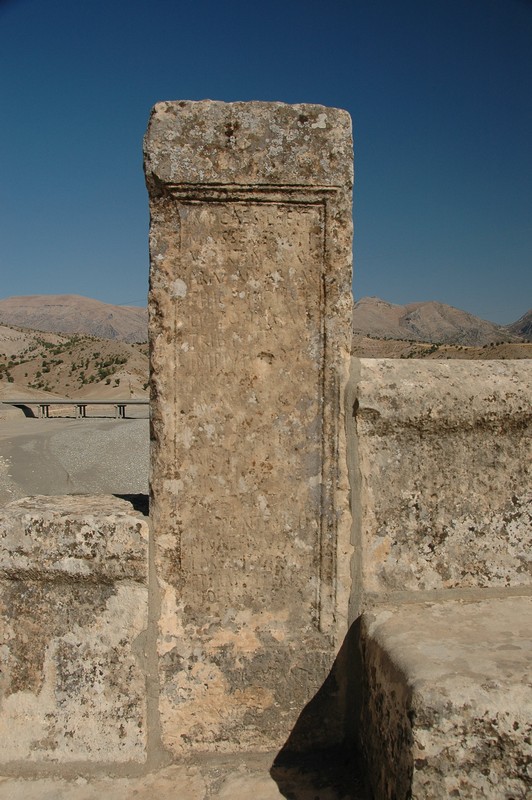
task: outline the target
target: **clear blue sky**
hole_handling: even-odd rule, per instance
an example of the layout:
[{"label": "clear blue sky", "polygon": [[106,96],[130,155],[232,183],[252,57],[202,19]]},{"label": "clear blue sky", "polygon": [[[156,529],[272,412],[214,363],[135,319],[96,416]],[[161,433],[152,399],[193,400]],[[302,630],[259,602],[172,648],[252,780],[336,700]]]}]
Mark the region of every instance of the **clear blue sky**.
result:
[{"label": "clear blue sky", "polygon": [[532,305],[532,0],[180,0],[0,0],[0,297],[37,293],[76,293],[115,303],[146,303],[148,206],[142,171],[141,143],[151,107],[156,101],[177,99],[266,100],[318,103],[346,108],[352,115],[355,139],[355,298],[373,294],[395,303],[436,299],[500,323],[513,322]]}]

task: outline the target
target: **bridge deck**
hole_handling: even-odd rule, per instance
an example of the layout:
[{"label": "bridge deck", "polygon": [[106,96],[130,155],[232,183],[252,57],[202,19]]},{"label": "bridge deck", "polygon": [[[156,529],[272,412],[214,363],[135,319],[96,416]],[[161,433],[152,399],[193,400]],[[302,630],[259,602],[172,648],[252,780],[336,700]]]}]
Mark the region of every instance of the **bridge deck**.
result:
[{"label": "bridge deck", "polygon": [[76,418],[86,418],[86,406],[113,406],[115,410],[115,418],[126,418],[126,407],[129,405],[145,405],[149,406],[149,400],[133,399],[68,399],[64,400],[48,399],[34,399],[19,399],[1,400],[0,402],[9,405],[21,408],[25,407],[29,408],[33,406],[38,408],[38,416],[41,418],[49,418],[49,410],[51,406],[74,406],[76,409]]}]

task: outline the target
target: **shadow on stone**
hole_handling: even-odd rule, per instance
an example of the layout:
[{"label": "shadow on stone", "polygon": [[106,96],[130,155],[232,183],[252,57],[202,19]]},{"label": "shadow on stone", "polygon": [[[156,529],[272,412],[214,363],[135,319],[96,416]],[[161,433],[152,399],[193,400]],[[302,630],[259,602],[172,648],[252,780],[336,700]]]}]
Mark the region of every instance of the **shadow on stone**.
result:
[{"label": "shadow on stone", "polygon": [[145,516],[149,516],[149,495],[145,494],[114,494],[115,497],[125,500],[133,506],[134,510],[140,512]]},{"label": "shadow on stone", "polygon": [[286,754],[276,759],[270,771],[271,776],[276,783],[281,794],[288,800],[369,800],[370,796],[365,786],[363,771],[359,758],[355,752],[349,752],[346,746],[340,746],[332,749],[311,754]]},{"label": "shadow on stone", "polygon": [[291,800],[366,800],[370,797],[364,777],[364,772],[357,745],[360,702],[361,673],[359,643],[360,624],[357,620],[351,627],[324,683],[302,711],[286,742],[277,755],[269,773],[285,798]]}]

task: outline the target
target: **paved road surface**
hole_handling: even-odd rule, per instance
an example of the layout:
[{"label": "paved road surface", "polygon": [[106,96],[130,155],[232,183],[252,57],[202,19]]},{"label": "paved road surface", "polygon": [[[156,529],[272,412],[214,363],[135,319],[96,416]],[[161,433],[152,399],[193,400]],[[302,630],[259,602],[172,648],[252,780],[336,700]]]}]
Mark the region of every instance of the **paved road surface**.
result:
[{"label": "paved road surface", "polygon": [[8,415],[0,421],[0,505],[4,505],[12,500],[33,494],[54,495],[83,493],[100,494],[148,494],[149,448],[149,419],[133,419],[119,420],[99,418],[73,419],[39,419]]}]

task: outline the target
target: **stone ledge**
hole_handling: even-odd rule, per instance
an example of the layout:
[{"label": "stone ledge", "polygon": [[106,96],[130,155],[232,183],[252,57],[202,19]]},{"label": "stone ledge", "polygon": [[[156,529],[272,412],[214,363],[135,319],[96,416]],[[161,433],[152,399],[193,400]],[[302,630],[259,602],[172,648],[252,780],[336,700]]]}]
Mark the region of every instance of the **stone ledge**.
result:
[{"label": "stone ledge", "polygon": [[86,496],[47,497],[41,496],[25,498],[9,504],[0,512],[0,578],[16,579],[106,582],[128,579],[145,584],[147,576],[148,521],[133,510],[130,503],[112,496]]},{"label": "stone ledge", "polygon": [[353,765],[343,757],[338,760],[329,754],[326,762],[321,758],[277,766],[275,752],[221,755],[200,754],[196,757],[139,776],[132,770],[114,771],[112,776],[97,774],[72,772],[68,777],[40,776],[32,780],[18,776],[0,778],[0,800],[243,800],[281,800],[288,797],[303,800],[368,800],[360,774],[353,776]]},{"label": "stone ledge", "polygon": [[510,597],[471,602],[451,601],[402,606],[384,605],[363,614],[361,622],[361,649],[364,684],[361,717],[365,753],[375,796],[384,799],[434,800],[451,797],[470,798],[525,797],[532,780],[530,661],[532,653],[532,597]]},{"label": "stone ledge", "polygon": [[148,527],[146,519],[133,511],[129,503],[111,496],[82,496],[74,497],[31,497],[9,504],[0,515],[0,765],[14,774],[26,774],[45,765],[120,763],[143,763],[146,759],[146,691],[147,563]]},{"label": "stone ledge", "polygon": [[460,431],[477,428],[484,429],[497,428],[511,420],[511,426],[517,429],[531,424],[532,414],[527,398],[532,394],[532,362],[527,360],[449,361],[378,359],[353,359],[356,384],[353,400],[357,404],[354,413],[365,426],[367,436],[395,432],[401,428],[414,428],[418,432]]},{"label": "stone ledge", "polygon": [[381,595],[394,592],[500,588],[529,586],[531,582],[530,540],[532,515],[530,479],[532,417],[528,400],[532,390],[532,369],[521,362],[447,363],[352,359],[352,372],[347,395],[353,505],[355,512],[354,539],[361,553],[358,582],[359,594]]}]

